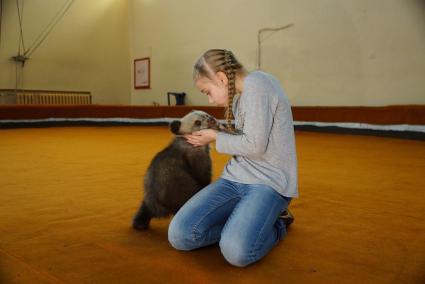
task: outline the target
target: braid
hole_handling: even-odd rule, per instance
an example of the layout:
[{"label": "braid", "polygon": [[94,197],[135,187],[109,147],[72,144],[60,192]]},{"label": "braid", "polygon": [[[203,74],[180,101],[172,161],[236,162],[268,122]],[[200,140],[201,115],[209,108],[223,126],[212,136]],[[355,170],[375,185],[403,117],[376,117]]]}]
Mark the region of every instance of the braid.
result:
[{"label": "braid", "polygon": [[227,128],[229,131],[234,132],[235,130],[233,126],[232,121],[234,118],[232,107],[233,105],[233,100],[236,93],[235,81],[236,73],[234,68],[233,55],[231,51],[224,51],[225,66],[226,74],[228,78],[228,105],[226,110],[226,114]]}]

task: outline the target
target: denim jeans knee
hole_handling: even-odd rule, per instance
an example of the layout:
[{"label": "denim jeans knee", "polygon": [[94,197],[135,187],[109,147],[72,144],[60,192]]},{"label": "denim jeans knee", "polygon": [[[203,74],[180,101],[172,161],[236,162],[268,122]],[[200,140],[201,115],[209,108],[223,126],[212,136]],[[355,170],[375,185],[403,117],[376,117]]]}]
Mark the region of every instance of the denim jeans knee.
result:
[{"label": "denim jeans knee", "polygon": [[219,243],[220,249],[223,256],[229,263],[235,266],[240,267],[244,267],[255,261],[255,260],[250,257],[248,253],[250,248],[245,245],[239,241],[231,238],[222,238]]},{"label": "denim jeans knee", "polygon": [[226,260],[234,266],[243,267],[259,260],[274,246],[279,242],[284,235],[286,231],[278,217],[281,212],[287,207],[287,201],[272,188],[265,185],[258,185],[242,184],[240,186],[242,197],[236,206],[221,233],[220,246],[221,251]]},{"label": "denim jeans knee", "polygon": [[190,226],[186,225],[177,218],[173,218],[169,226],[168,233],[168,239],[171,245],[178,250],[186,251],[195,249],[197,247],[197,243],[193,239],[192,229]]},{"label": "denim jeans knee", "polygon": [[238,199],[236,191],[232,189],[232,184],[224,180],[220,179],[216,182],[211,184],[199,192],[188,201],[175,215],[170,224],[168,234],[169,241],[174,248],[181,250],[191,250],[218,242],[222,228],[227,218],[231,213]]}]

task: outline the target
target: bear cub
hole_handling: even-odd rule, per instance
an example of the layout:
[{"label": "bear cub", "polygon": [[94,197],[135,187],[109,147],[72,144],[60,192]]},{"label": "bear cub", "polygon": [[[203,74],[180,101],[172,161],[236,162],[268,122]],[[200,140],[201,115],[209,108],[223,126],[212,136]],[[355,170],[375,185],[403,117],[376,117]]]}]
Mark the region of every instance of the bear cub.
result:
[{"label": "bear cub", "polygon": [[190,197],[211,182],[212,170],[211,160],[209,150],[209,145],[199,147],[195,147],[186,141],[183,135],[188,134],[201,129],[214,129],[218,130],[223,128],[215,118],[203,111],[194,110],[179,120],[172,121],[170,125],[170,130],[176,135],[170,144],[155,156],[151,162],[144,177],[144,198],[138,211],[133,218],[133,228],[139,230],[143,230],[148,228],[152,218],[159,217],[165,217],[171,214],[175,214]]}]

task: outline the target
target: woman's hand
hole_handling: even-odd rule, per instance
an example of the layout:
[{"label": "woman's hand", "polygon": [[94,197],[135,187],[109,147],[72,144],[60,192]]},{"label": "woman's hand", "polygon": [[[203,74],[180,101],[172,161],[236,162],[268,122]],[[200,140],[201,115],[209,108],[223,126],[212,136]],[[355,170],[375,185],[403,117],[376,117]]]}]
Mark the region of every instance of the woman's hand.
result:
[{"label": "woman's hand", "polygon": [[187,134],[183,136],[186,138],[187,142],[195,146],[202,146],[208,144],[213,141],[216,140],[217,135],[217,131],[212,129],[205,129],[198,131],[191,133],[193,134]]}]

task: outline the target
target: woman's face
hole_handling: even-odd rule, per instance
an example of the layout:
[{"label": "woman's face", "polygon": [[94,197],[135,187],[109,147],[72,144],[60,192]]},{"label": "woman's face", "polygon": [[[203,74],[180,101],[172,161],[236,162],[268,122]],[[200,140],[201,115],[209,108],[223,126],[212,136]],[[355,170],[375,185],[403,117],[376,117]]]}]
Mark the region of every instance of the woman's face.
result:
[{"label": "woman's face", "polygon": [[208,97],[209,103],[214,103],[218,106],[227,106],[228,102],[228,91],[227,82],[225,82],[218,77],[211,79],[204,77],[200,77],[195,83],[198,89],[204,94]]}]

